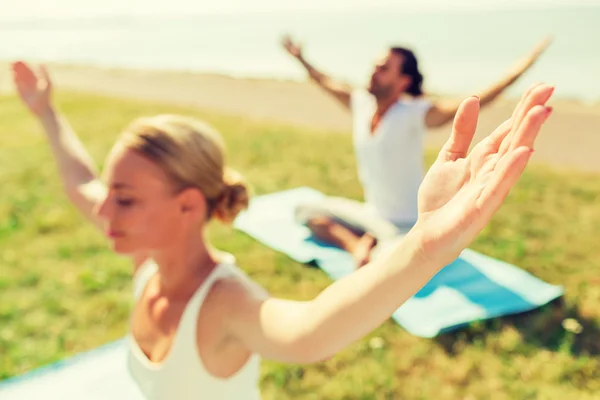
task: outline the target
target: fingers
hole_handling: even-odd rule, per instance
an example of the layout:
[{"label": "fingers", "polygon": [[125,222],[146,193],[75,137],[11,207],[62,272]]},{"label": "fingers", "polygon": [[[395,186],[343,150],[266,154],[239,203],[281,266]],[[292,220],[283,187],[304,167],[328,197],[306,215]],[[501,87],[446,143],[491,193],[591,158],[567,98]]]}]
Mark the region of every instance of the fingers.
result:
[{"label": "fingers", "polygon": [[281,42],[284,48],[289,51],[291,52],[295,49],[299,48],[299,44],[295,42],[294,41],[289,34],[285,34],[282,38]]},{"label": "fingers", "polygon": [[38,75],[45,85],[44,89],[50,89],[52,86],[52,82],[47,69],[43,64],[39,66],[39,70],[37,76],[34,72],[28,65],[21,61],[18,61],[11,64],[11,68],[13,73],[13,78],[16,84],[21,87],[26,86],[36,86],[38,81]]},{"label": "fingers", "polygon": [[27,68],[26,64],[24,62],[20,61],[16,61],[12,63],[11,62],[11,67],[13,71],[14,72],[20,69]]},{"label": "fingers", "polygon": [[511,121],[514,121],[518,112],[521,110],[525,101],[536,88],[542,84],[542,83],[538,82],[530,86],[523,94],[519,100],[519,101],[515,107],[511,116]]},{"label": "fingers", "polygon": [[479,175],[487,173],[495,168],[496,163],[499,158],[498,154],[498,150],[503,140],[510,131],[511,125],[511,121],[507,120],[496,128],[489,136],[477,144],[473,149],[469,157],[471,159],[470,164],[470,173],[471,171],[470,181],[475,181]]},{"label": "fingers", "polygon": [[525,117],[530,110],[537,105],[541,105],[546,103],[552,95],[554,91],[554,87],[546,84],[540,84],[531,90],[527,97],[523,101],[522,105],[516,112],[514,121],[513,129],[518,129],[520,125],[524,122]]},{"label": "fingers", "polygon": [[26,85],[30,85],[35,84],[37,78],[33,72],[28,65],[20,61],[16,61],[12,65],[13,78],[17,86]]},{"label": "fingers", "polygon": [[532,154],[533,150],[527,147],[521,147],[511,152],[499,163],[497,168],[490,177],[483,190],[477,202],[477,207],[485,220],[489,220],[501,205],[521,176]]},{"label": "fingers", "polygon": [[545,104],[553,94],[554,88],[551,86],[543,84],[535,85],[531,89],[523,98],[515,109],[512,119],[512,125],[511,130],[502,142],[499,151],[500,156],[504,155],[508,150],[516,148],[512,145],[516,132],[519,132],[520,127],[529,111],[537,105],[545,105]]},{"label": "fingers", "polygon": [[40,72],[40,74],[45,82],[47,90],[48,89],[52,88],[52,82],[50,78],[49,74],[45,65],[41,64],[39,68]]},{"label": "fingers", "polygon": [[514,144],[515,142],[515,135],[520,131],[528,113],[537,106],[541,106],[545,104],[553,94],[554,90],[552,86],[542,84],[533,89],[527,98],[525,99],[521,108],[517,113],[511,130],[512,132],[510,141],[507,141],[506,145],[510,149],[516,148]]},{"label": "fingers", "polygon": [[452,131],[450,137],[440,152],[438,158],[443,161],[454,161],[458,159],[466,157],[468,151],[475,133],[477,125],[480,106],[478,97],[469,97],[461,103],[454,119]]},{"label": "fingers", "polygon": [[510,119],[505,121],[501,124],[488,136],[487,141],[491,151],[497,152],[501,145],[503,141],[510,132],[512,124],[512,122]]},{"label": "fingers", "polygon": [[[517,113],[522,107],[525,100],[535,88],[541,84],[537,83],[528,88],[521,97],[515,108],[511,117],[500,125],[486,138],[478,145],[482,145],[486,146],[485,152],[498,152],[503,142],[511,132],[511,129]],[[507,149],[503,149],[504,152]]]},{"label": "fingers", "polygon": [[546,121],[551,114],[553,108],[539,105],[536,105],[530,112],[528,116],[515,133],[509,150],[514,150],[517,148],[525,146],[532,149],[542,124]]},{"label": "fingers", "polygon": [[481,179],[486,179],[485,175],[490,179],[478,200],[479,208],[484,212],[489,213],[489,217],[497,210],[521,175],[532,153],[532,145],[540,130],[543,123],[547,120],[549,113],[545,107],[541,106],[537,106],[528,113],[517,140],[523,144],[512,149],[499,161],[494,171],[489,174],[481,174]]},{"label": "fingers", "polygon": [[20,61],[19,61],[12,63],[11,67],[14,79],[22,79],[28,75],[29,74],[33,75],[33,74],[30,70],[26,64]]}]

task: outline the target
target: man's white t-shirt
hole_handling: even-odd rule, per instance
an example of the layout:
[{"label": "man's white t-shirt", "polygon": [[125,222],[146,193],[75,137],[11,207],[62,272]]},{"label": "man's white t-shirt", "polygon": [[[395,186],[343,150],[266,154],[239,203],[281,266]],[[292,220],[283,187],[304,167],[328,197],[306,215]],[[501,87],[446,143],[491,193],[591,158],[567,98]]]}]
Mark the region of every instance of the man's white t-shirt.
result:
[{"label": "man's white t-shirt", "polygon": [[375,98],[366,90],[359,89],[352,92],[351,105],[353,121],[353,139],[357,162],[359,179],[362,185],[367,206],[375,210],[378,215],[397,225],[411,225],[416,222],[418,215],[417,201],[419,188],[424,174],[423,159],[423,140],[426,132],[425,115],[431,105],[429,101],[421,99],[402,99],[392,105],[384,115],[374,133],[371,135],[371,121],[377,106]]}]

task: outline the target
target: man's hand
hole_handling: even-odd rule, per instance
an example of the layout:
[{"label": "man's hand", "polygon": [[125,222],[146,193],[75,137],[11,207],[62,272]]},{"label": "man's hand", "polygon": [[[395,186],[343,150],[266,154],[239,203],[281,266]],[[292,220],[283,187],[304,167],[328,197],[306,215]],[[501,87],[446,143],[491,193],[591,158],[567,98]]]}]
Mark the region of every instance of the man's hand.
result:
[{"label": "man's hand", "polygon": [[296,58],[301,58],[302,56],[302,50],[300,45],[296,43],[294,43],[289,35],[285,35],[282,39],[282,45],[287,52],[291,55]]},{"label": "man's hand", "polygon": [[[537,60],[552,42],[552,37],[547,37],[539,42],[529,54],[516,62],[502,79],[483,90],[479,94],[480,99],[479,103],[481,107],[486,106],[499,96],[502,92],[517,81]],[[457,113],[460,103],[452,101],[451,103],[441,102],[433,105],[426,114],[425,121],[426,126],[430,128],[440,127],[452,121]]]},{"label": "man's hand", "polygon": [[282,47],[301,64],[305,68],[308,73],[309,77],[328,93],[336,99],[345,107],[349,109],[350,107],[350,95],[352,88],[346,84],[335,80],[315,68],[303,57],[301,45],[292,41],[291,37],[287,35],[282,38]]}]

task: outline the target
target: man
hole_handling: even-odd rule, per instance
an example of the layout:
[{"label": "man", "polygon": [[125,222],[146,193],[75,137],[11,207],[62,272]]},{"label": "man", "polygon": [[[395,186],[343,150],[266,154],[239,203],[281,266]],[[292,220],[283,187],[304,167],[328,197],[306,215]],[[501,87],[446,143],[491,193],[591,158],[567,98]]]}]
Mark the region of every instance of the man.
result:
[{"label": "man", "polygon": [[[368,262],[377,244],[397,237],[409,229],[417,220],[417,195],[424,171],[422,150],[424,137],[427,129],[442,126],[453,120],[461,102],[434,102],[424,97],[422,89],[423,79],[416,57],[410,49],[399,47],[391,47],[375,65],[367,90],[355,89],[320,72],[304,58],[301,47],[288,37],[284,37],[282,43],[287,52],[302,64],[312,80],[352,112],[353,124],[353,140],[357,163],[359,178],[363,187],[365,204],[346,199],[333,197],[317,204],[304,204],[297,209],[297,219],[308,226],[317,238],[346,250],[354,256],[358,267]],[[478,94],[480,106],[487,105],[518,79],[523,73],[529,69],[552,41],[548,38],[541,42],[503,78]]]}]

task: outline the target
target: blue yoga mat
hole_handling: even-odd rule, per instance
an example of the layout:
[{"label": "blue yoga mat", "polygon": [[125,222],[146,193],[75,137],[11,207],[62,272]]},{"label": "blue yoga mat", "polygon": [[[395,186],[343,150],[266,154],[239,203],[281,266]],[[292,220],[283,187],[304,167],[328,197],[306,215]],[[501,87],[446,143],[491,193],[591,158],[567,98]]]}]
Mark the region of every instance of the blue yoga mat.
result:
[{"label": "blue yoga mat", "polygon": [[[433,279],[391,316],[398,324],[415,336],[431,338],[445,332],[456,330],[474,321],[529,311],[539,307],[563,295],[563,287],[546,283],[517,267],[466,248],[459,258],[439,272]],[[267,246],[283,253],[300,263],[315,263],[334,281],[354,271],[354,263],[351,255],[342,250],[313,241],[309,229],[294,220],[294,210],[298,203],[322,199],[325,195],[311,188],[301,187],[285,191],[256,197],[252,200],[249,208],[236,219],[234,226]]]},{"label": "blue yoga mat", "polygon": [[126,339],[122,339],[66,359],[31,371],[22,375],[0,382],[0,400],[28,400],[32,399],[59,400],[144,400],[144,396],[140,393],[127,368]]}]

